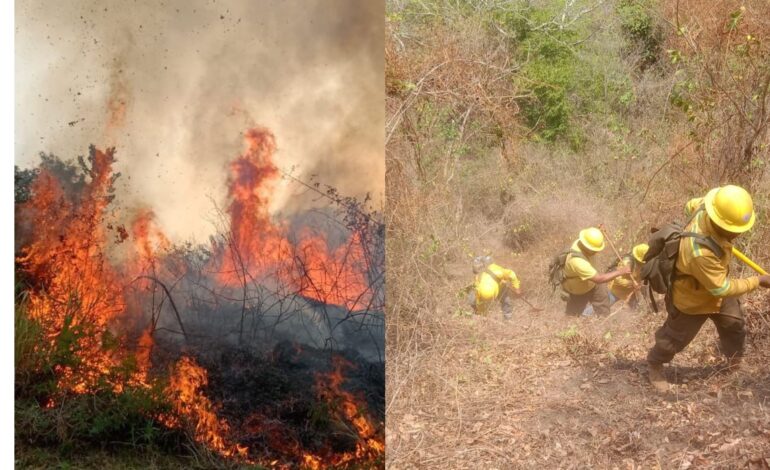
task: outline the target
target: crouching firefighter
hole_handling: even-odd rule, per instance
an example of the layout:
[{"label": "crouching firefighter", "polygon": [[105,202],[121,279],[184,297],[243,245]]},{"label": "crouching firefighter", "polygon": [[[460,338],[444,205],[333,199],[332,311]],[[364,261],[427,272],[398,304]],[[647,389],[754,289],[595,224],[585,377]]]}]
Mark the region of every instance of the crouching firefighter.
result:
[{"label": "crouching firefighter", "polygon": [[755,221],[752,198],[746,190],[738,186],[728,185],[712,189],[703,197],[690,200],[686,205],[685,212],[690,219],[684,227],[675,223],[667,225],[653,234],[649,241],[650,246],[642,276],[652,289],[665,295],[667,319],[655,334],[655,342],[647,357],[650,383],[659,391],[666,391],[670,387],[663,374],[663,364],[668,363],[693,340],[706,320],[714,321],[718,334],[722,353],[726,356],[729,369],[734,369],[739,365],[743,352],[746,333],[743,312],[737,297],[753,290],[759,286],[770,288],[770,276],[756,276],[740,279],[730,279],[729,266],[732,256],[732,240],[752,228]]},{"label": "crouching firefighter", "polygon": [[617,277],[629,274],[632,270],[627,266],[623,266],[611,272],[605,273],[599,273],[593,265],[593,259],[595,255],[603,250],[605,246],[604,236],[598,228],[592,227],[580,231],[578,239],[574,241],[569,250],[564,251],[552,259],[549,269],[549,276],[554,289],[559,286],[563,291],[563,298],[566,298],[565,314],[576,316],[581,314],[590,302],[596,315],[608,315],[610,311],[609,295],[606,284]]},{"label": "crouching firefighter", "polygon": [[494,300],[499,300],[504,320],[511,320],[513,309],[513,298],[520,296],[520,282],[514,271],[502,267],[494,263],[490,256],[476,256],[473,261],[473,270],[475,277],[473,288],[470,293],[468,301],[476,314],[486,314]]},{"label": "crouching firefighter", "polygon": [[621,257],[617,264],[610,267],[609,271],[625,266],[631,270],[630,274],[617,277],[610,282],[608,287],[610,300],[611,305],[618,301],[626,301],[631,308],[636,308],[638,305],[638,299],[636,286],[641,285],[641,270],[645,263],[644,258],[649,248],[648,244],[643,243],[633,246],[631,252]]}]

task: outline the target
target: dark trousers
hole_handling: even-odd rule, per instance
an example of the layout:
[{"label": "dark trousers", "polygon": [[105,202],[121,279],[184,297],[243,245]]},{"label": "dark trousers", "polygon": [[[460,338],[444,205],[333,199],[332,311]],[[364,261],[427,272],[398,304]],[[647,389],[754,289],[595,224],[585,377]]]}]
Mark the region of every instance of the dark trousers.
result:
[{"label": "dark trousers", "polygon": [[719,337],[722,352],[728,357],[741,356],[743,352],[746,333],[742,309],[736,297],[724,298],[719,312],[712,314],[686,314],[681,312],[674,306],[670,295],[666,295],[666,305],[668,316],[665,322],[655,333],[655,344],[648,354],[648,362],[655,364],[661,364],[670,362],[675,354],[683,350],[695,337],[706,320],[711,319],[715,324]]},{"label": "dark trousers", "polygon": [[609,315],[610,309],[609,293],[606,284],[597,284],[592,290],[584,294],[578,295],[568,293],[568,297],[565,309],[565,314],[577,316],[581,314],[590,301],[594,309],[594,313],[598,316]]}]

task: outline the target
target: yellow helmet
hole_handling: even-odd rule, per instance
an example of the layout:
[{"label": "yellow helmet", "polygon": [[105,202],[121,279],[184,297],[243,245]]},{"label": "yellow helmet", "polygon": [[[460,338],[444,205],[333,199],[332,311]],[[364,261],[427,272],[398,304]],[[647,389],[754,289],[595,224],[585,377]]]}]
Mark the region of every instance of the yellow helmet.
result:
[{"label": "yellow helmet", "polygon": [[602,233],[598,228],[591,227],[580,231],[579,238],[580,242],[589,250],[595,252],[599,252],[603,250],[605,246],[604,237]]},{"label": "yellow helmet", "polygon": [[755,221],[755,216],[752,199],[749,193],[744,189],[738,186],[730,185],[715,188],[708,192],[705,198],[705,205],[707,213],[711,221],[721,228],[732,233],[742,233],[748,231],[753,225]]},{"label": "yellow helmet", "polygon": [[499,290],[499,286],[488,274],[484,273],[477,283],[476,288],[477,300],[480,302],[491,301],[498,297]]},{"label": "yellow helmet", "polygon": [[640,263],[644,263],[644,257],[649,249],[649,245],[645,243],[636,245],[632,249],[632,253],[634,258]]}]

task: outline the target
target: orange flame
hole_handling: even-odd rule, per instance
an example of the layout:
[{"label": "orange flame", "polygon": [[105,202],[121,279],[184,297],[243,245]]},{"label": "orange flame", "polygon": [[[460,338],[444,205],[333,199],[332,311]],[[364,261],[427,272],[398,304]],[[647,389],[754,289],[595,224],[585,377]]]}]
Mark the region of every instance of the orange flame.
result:
[{"label": "orange flame", "polygon": [[155,214],[151,209],[141,209],[135,214],[131,229],[135,249],[141,262],[146,265],[155,264],[159,252],[168,251],[171,247],[171,242],[160,229],[155,222]]},{"label": "orange flame", "polygon": [[366,407],[350,393],[343,389],[342,385],[345,380],[343,373],[345,369],[351,369],[353,365],[340,356],[334,356],[333,360],[334,370],[326,374],[317,374],[316,379],[316,387],[319,397],[329,403],[331,408],[337,411],[352,425],[358,437],[355,453],[345,453],[334,457],[331,463],[335,465],[340,465],[355,461],[373,461],[381,457],[384,452],[384,440],[377,433],[376,429],[365,412]]},{"label": "orange flame", "polygon": [[[78,358],[71,364],[57,366],[60,392],[90,393],[104,377],[117,392],[127,384],[150,387],[154,325],[142,325],[135,352],[137,371],[123,382],[110,375],[129,353],[125,338],[120,338],[120,347],[114,347],[111,332],[119,321],[128,323],[142,321],[141,305],[123,294],[123,287],[149,271],[155,274],[164,253],[170,252],[171,243],[155,223],[152,210],[140,210],[130,226],[133,251],[119,271],[108,260],[105,213],[112,196],[114,150],[103,152],[92,148],[87,182],[79,195],[67,194],[66,187],[50,170],[42,169],[32,184],[32,198],[18,207],[22,217],[37,224],[34,241],[23,248],[17,262],[34,283],[29,295],[29,315],[40,323],[49,344],[68,347]],[[272,161],[276,141],[266,129],[250,129],[245,135],[247,150],[230,165],[229,191],[230,243],[213,251],[220,283],[237,285],[249,279],[286,284],[296,293],[326,303],[354,309],[365,308],[370,300],[364,247],[358,234],[354,232],[346,242],[332,249],[324,236],[306,230],[298,234],[296,243],[289,240],[284,227],[273,222],[268,211],[271,186],[280,174]],[[175,364],[166,391],[174,407],[174,415],[158,417],[169,427],[192,425],[194,439],[223,456],[245,458],[249,449],[234,441],[229,423],[217,416],[217,408],[204,393],[209,378],[206,370],[185,356]],[[349,422],[359,439],[355,452],[336,454],[329,449],[317,454],[303,450],[297,438],[289,438],[280,423],[262,424],[274,444],[286,447],[295,462],[313,468],[377,460],[384,451],[382,440],[354,396],[342,389],[343,368],[352,366],[340,358],[335,360],[335,372],[315,377],[319,397],[339,406],[340,419]],[[120,225],[120,242],[129,236]],[[54,406],[57,398],[49,397],[45,406]]]},{"label": "orange flame", "polygon": [[81,364],[57,366],[65,389],[83,392],[88,390],[118,362],[113,351],[107,351],[103,342],[110,323],[124,311],[125,303],[116,272],[111,268],[104,251],[105,237],[102,221],[105,209],[110,200],[114,156],[112,148],[105,153],[92,148],[90,178],[80,199],[67,196],[57,178],[47,170],[42,170],[32,185],[33,196],[21,209],[38,224],[35,241],[23,248],[18,261],[24,271],[34,279],[38,287],[29,293],[29,316],[40,322],[46,337],[51,343],[71,342],[69,348],[76,351]]},{"label": "orange flame", "polygon": [[[216,414],[216,409],[209,399],[200,390],[208,385],[208,376],[207,371],[198,365],[192,358],[182,357],[175,365],[167,391],[170,396],[174,397],[173,402],[176,413],[188,419],[194,428],[194,439],[223,456],[229,457],[236,455],[244,457],[248,453],[248,448],[235,444],[229,443],[226,437],[230,430],[228,423],[223,419],[219,419]],[[172,426],[176,425],[176,421],[167,419],[166,423]]]},{"label": "orange flame", "polygon": [[353,233],[346,243],[331,251],[325,236],[311,234],[307,229],[299,234],[299,240],[295,245],[287,239],[284,228],[273,223],[268,212],[270,189],[280,173],[273,162],[273,154],[276,149],[274,136],[266,129],[254,128],[245,133],[246,151],[230,164],[229,190],[230,240],[220,254],[219,280],[226,285],[239,285],[255,278],[259,280],[276,279],[290,286],[297,293],[324,303],[341,305],[351,309],[364,309],[371,300],[366,274],[367,267],[359,234]]}]

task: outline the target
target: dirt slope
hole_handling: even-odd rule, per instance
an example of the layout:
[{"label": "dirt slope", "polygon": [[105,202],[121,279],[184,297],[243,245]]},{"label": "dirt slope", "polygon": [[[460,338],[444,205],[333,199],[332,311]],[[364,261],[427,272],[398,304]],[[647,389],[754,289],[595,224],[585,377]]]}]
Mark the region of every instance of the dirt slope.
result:
[{"label": "dirt slope", "polygon": [[[676,384],[669,396],[656,395],[647,381],[644,357],[656,330],[666,315],[624,310],[608,319],[569,319],[562,313],[563,305],[555,297],[530,299],[537,304],[547,306],[546,311],[534,315],[519,301],[512,322],[504,322],[498,308],[485,317],[458,314],[454,298],[448,294],[445,308],[433,312],[437,326],[430,346],[392,365],[404,380],[388,390],[387,435],[388,466],[392,469],[421,468],[631,468],[770,468],[770,374],[766,366],[770,352],[754,348],[750,335],[745,367],[733,374],[720,373],[721,357],[717,349],[715,328],[708,322],[694,342],[675,359],[668,371],[669,379]],[[449,284],[458,290],[471,279],[470,268],[449,269]]]}]

